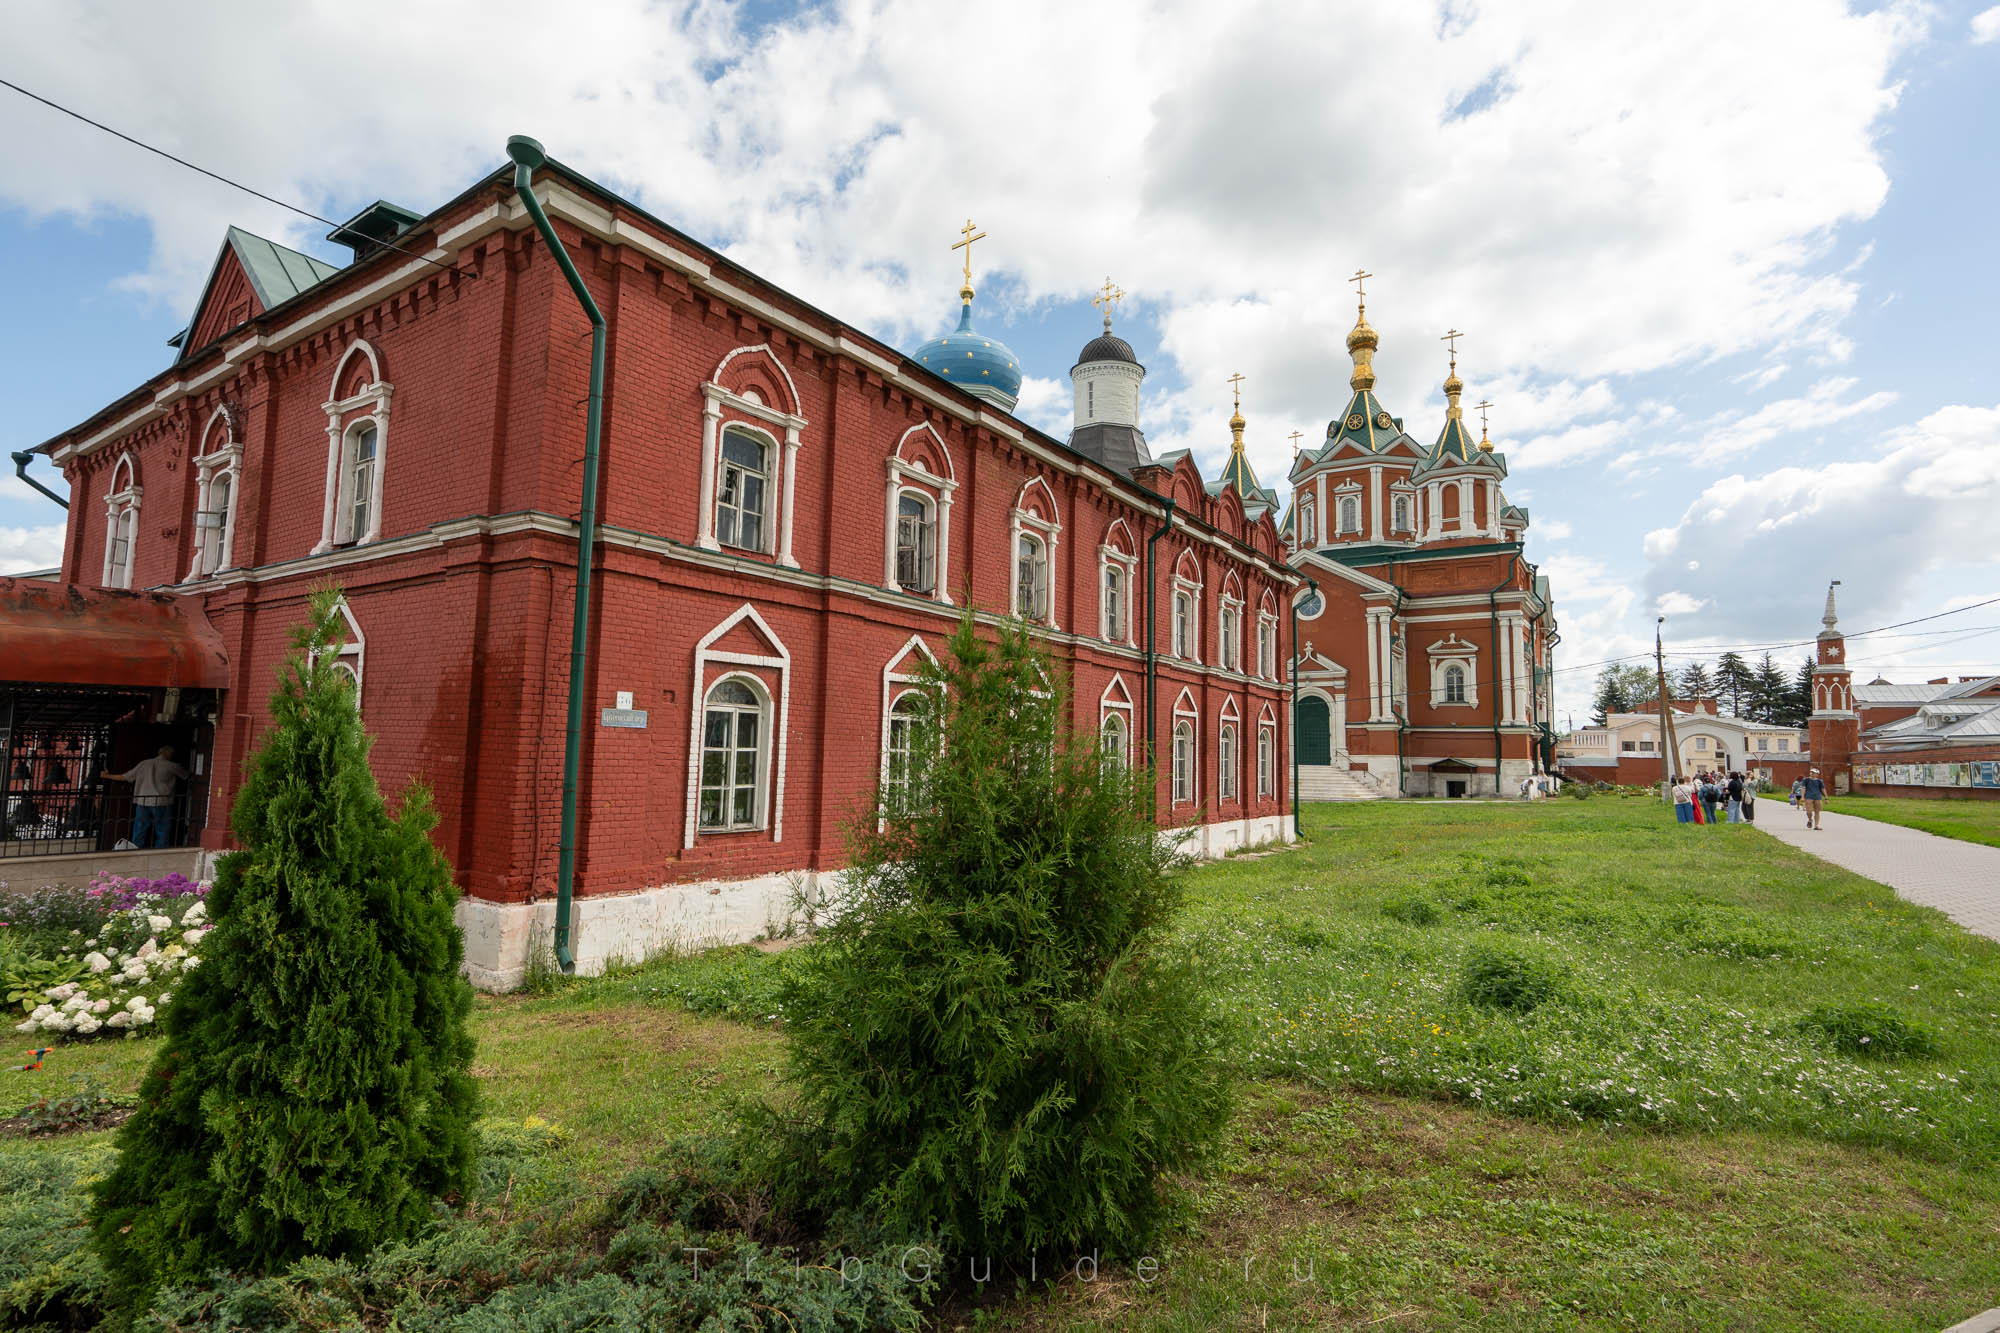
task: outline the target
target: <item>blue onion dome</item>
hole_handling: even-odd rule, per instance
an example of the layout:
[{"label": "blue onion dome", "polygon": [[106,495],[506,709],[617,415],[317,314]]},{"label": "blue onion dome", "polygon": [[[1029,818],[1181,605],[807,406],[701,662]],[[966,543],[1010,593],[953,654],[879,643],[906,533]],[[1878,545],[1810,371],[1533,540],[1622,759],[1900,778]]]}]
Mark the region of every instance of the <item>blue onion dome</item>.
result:
[{"label": "blue onion dome", "polygon": [[913,353],[916,360],[927,369],[981,399],[1010,412],[1016,405],[1023,377],[1016,354],[1002,341],[973,328],[972,292],[968,286],[960,292],[964,304],[957,330],[923,344]]}]

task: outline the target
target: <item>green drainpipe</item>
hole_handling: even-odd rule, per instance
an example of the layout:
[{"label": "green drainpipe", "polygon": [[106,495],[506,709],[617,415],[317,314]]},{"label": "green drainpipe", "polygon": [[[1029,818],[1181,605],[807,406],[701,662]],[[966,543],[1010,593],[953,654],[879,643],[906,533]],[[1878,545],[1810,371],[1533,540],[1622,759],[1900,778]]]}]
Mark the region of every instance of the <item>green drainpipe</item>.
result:
[{"label": "green drainpipe", "polygon": [[531,137],[515,135],[507,141],[507,154],[515,164],[514,188],[568,282],[592,327],[591,357],[579,536],[577,580],[571,643],[568,713],[564,757],[558,890],[554,944],[555,959],[564,973],[574,973],[575,961],[571,948],[570,925],[578,818],[578,778],[584,710],[583,692],[585,679],[606,348],[607,323],[531,188],[532,172],[548,160],[543,146]]},{"label": "green drainpipe", "polygon": [[[1299,774],[1300,764],[1297,752],[1297,720],[1298,678],[1301,665],[1297,638],[1298,598],[1294,597],[1291,602],[1290,614],[1291,628],[1290,645],[1293,649],[1291,668],[1291,717],[1288,729],[1292,757],[1291,770],[1291,789],[1295,839],[1303,839],[1302,811],[1299,789]],[[1306,581],[1312,590],[1310,595],[1318,596],[1320,591],[1317,582],[1308,577]]]}]

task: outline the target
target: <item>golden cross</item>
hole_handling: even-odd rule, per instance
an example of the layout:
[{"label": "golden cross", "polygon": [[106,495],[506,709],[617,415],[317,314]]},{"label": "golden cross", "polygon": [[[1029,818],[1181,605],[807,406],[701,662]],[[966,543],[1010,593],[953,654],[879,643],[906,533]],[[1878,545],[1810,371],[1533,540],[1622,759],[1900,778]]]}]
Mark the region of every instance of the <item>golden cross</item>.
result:
[{"label": "golden cross", "polygon": [[1092,304],[1102,309],[1106,330],[1110,330],[1114,305],[1122,301],[1124,294],[1122,290],[1116,287],[1107,276],[1101,292],[1092,298]]},{"label": "golden cross", "polygon": [[1357,298],[1365,309],[1365,291],[1362,284],[1365,279],[1371,278],[1376,275],[1357,268],[1356,274],[1348,280],[1357,286]]},{"label": "golden cross", "polygon": [[1302,432],[1293,431],[1289,437],[1293,443],[1294,456],[1300,452],[1300,446],[1298,442],[1303,436]]},{"label": "golden cross", "polygon": [[1447,341],[1450,346],[1451,363],[1455,372],[1456,338],[1466,335],[1454,328],[1441,336],[1441,340]]},{"label": "golden cross", "polygon": [[1232,384],[1235,409],[1240,413],[1240,384],[1245,377],[1239,373],[1230,376],[1227,382]]},{"label": "golden cross", "polygon": [[1491,401],[1483,401],[1475,405],[1475,409],[1480,412],[1482,420],[1482,439],[1487,435],[1487,410],[1494,405]]},{"label": "golden cross", "polygon": [[952,245],[953,250],[965,250],[964,263],[964,282],[967,287],[971,286],[970,265],[971,246],[974,241],[985,238],[986,233],[975,230],[975,224],[968,218],[967,222],[961,230],[964,239]]}]

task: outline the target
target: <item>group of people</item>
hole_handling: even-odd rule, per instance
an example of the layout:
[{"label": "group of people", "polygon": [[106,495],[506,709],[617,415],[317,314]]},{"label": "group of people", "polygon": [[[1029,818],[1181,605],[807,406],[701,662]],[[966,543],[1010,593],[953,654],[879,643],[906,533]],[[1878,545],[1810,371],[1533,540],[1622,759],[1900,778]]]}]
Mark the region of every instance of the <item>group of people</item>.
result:
[{"label": "group of people", "polygon": [[1754,822],[1756,784],[1739,772],[1717,772],[1701,771],[1691,778],[1676,778],[1672,790],[1677,822],[1684,824],[1706,824]]}]

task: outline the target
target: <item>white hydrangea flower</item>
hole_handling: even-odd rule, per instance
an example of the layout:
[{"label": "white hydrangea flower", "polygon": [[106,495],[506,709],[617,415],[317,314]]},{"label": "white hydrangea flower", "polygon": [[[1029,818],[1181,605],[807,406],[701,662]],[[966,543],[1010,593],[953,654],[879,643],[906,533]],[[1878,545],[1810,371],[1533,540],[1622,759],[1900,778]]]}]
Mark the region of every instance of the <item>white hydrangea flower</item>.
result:
[{"label": "white hydrangea flower", "polygon": [[125,1010],[121,1010],[111,1015],[105,1022],[105,1026],[116,1028],[124,1028],[132,1026],[134,1022],[133,1015]]},{"label": "white hydrangea flower", "polygon": [[182,942],[190,949],[197,947],[210,931],[206,929],[191,929],[184,934]]},{"label": "white hydrangea flower", "polygon": [[14,1030],[18,1032],[32,1034],[40,1028],[37,1020],[31,1017],[16,1025]]},{"label": "white hydrangea flower", "polygon": [[155,956],[159,951],[157,939],[149,937],[140,947],[134,956],[137,960],[148,960]]},{"label": "white hydrangea flower", "polygon": [[102,1014],[106,1012],[110,1009],[110,1001],[107,999],[100,999],[93,1002],[90,1007],[90,1011],[94,1014]]},{"label": "white hydrangea flower", "polygon": [[171,929],[175,923],[170,916],[162,914],[152,914],[147,917],[148,927],[156,934],[163,933]]},{"label": "white hydrangea flower", "polygon": [[85,957],[85,963],[91,973],[97,974],[107,971],[111,965],[109,958],[103,953],[93,951]]},{"label": "white hydrangea flower", "polygon": [[78,1033],[86,1035],[96,1032],[102,1025],[98,1020],[86,1013],[78,1015],[75,1022],[75,1029]]},{"label": "white hydrangea flower", "polygon": [[128,1011],[137,1012],[148,1007],[148,1002],[143,995],[135,995],[128,1000],[124,1007]]},{"label": "white hydrangea flower", "polygon": [[56,1012],[55,1006],[45,1003],[33,1010],[30,1016],[38,1021],[45,1020]]},{"label": "white hydrangea flower", "polygon": [[198,899],[183,916],[181,923],[184,927],[193,927],[206,920],[205,901]]}]

